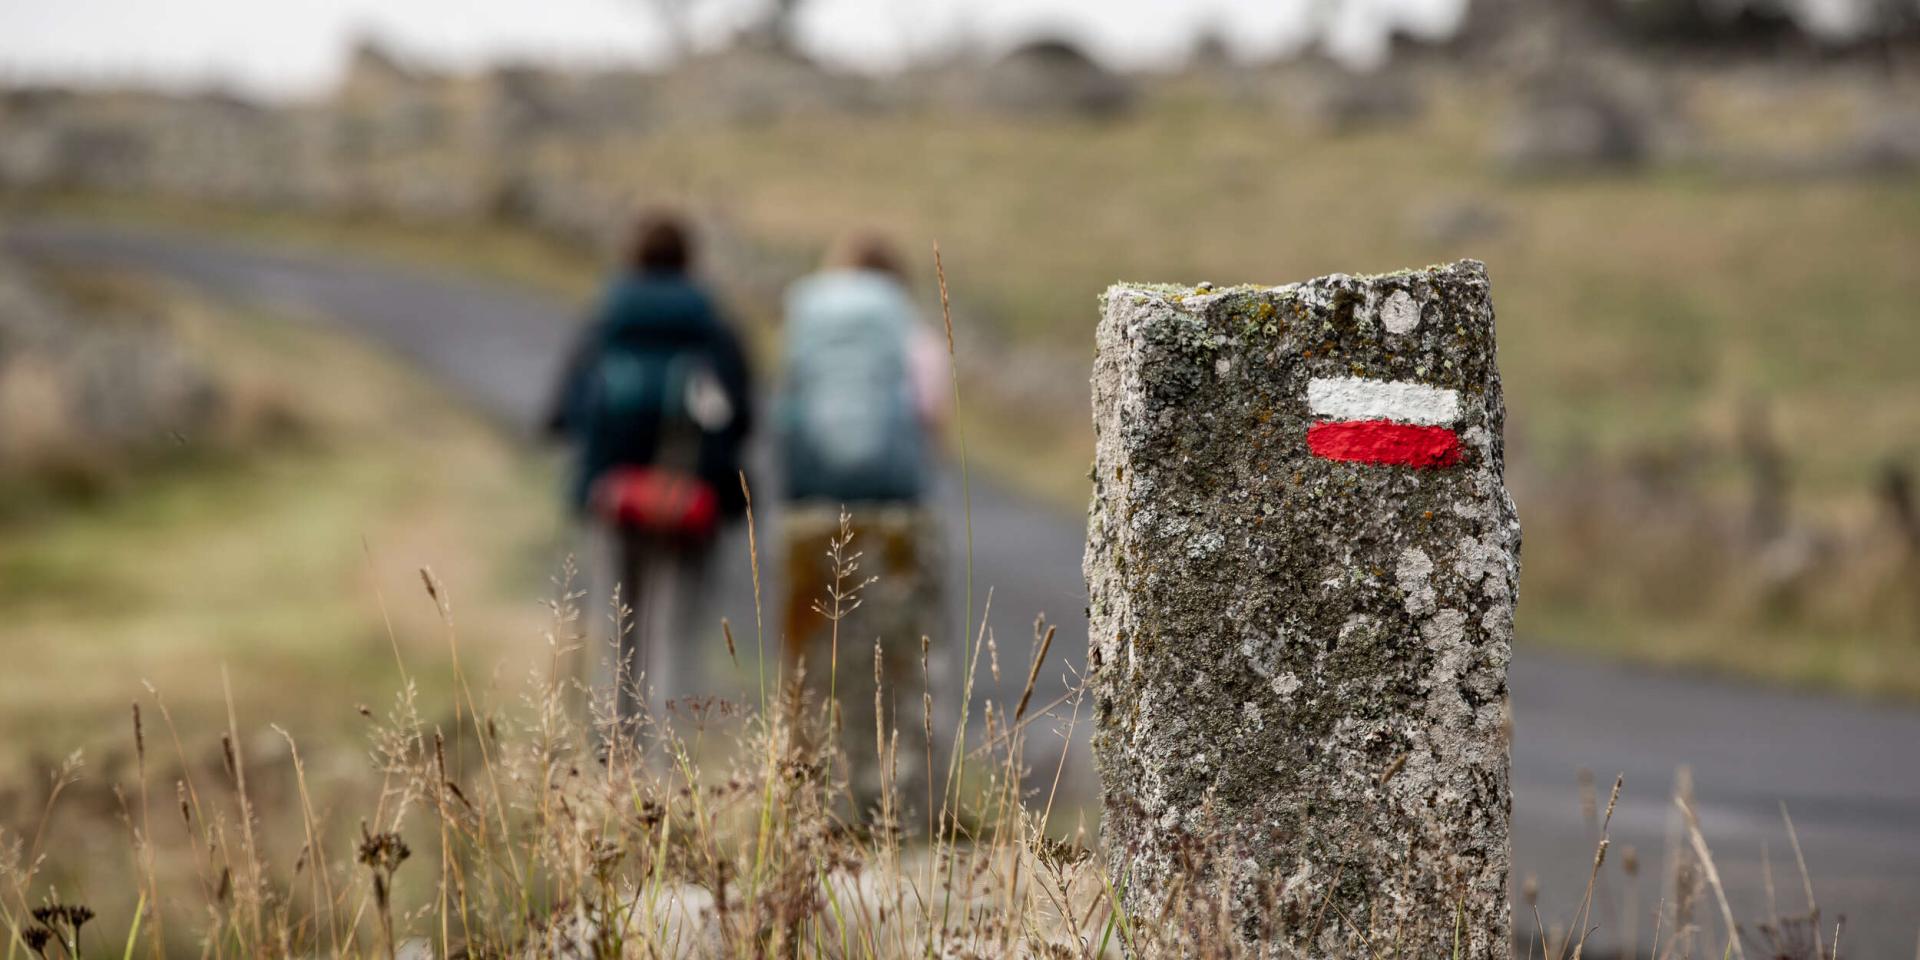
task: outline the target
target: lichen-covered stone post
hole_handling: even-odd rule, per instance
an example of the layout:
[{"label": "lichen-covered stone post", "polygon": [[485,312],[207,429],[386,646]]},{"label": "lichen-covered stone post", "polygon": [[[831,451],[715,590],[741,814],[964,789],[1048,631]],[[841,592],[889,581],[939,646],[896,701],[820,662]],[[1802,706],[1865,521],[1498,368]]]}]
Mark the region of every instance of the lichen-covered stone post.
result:
[{"label": "lichen-covered stone post", "polygon": [[1090,660],[1108,859],[1137,931],[1175,940],[1196,904],[1222,904],[1238,936],[1276,948],[1269,956],[1339,956],[1398,943],[1394,956],[1510,957],[1508,671],[1520,541],[1518,521],[1503,483],[1502,402],[1488,280],[1482,263],[1465,262],[1371,278],[1338,275],[1281,287],[1118,285],[1106,291],[1093,382],[1097,448],[1086,566],[1091,601]]}]

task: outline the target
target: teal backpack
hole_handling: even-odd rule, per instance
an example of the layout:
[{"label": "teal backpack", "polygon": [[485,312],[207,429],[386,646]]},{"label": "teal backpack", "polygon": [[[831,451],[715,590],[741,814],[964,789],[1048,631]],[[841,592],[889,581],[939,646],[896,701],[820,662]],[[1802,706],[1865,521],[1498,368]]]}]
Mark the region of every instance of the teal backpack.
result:
[{"label": "teal backpack", "polygon": [[660,345],[625,342],[616,338],[602,346],[586,375],[581,419],[590,461],[587,481],[615,467],[650,466],[698,474],[713,455],[708,446],[725,442],[719,435],[733,419],[733,409],[716,375],[706,349],[664,348]]},{"label": "teal backpack", "polygon": [[785,377],[780,422],[789,499],[840,502],[918,500],[926,484],[925,437],[913,397],[909,353],[916,313],[904,289],[888,275],[871,271],[836,271],[804,279],[788,294],[785,330]]}]

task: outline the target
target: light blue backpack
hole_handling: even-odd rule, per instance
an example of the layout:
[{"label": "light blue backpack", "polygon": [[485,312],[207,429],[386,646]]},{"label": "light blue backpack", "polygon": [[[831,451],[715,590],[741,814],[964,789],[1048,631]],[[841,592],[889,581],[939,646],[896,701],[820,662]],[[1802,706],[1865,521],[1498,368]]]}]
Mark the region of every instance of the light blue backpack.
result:
[{"label": "light blue backpack", "polygon": [[914,400],[909,354],[916,309],[902,286],[891,277],[877,271],[845,270],[819,274],[796,283],[787,296],[785,331],[785,380],[779,417],[789,499],[841,502],[917,500],[925,487],[925,438]]}]

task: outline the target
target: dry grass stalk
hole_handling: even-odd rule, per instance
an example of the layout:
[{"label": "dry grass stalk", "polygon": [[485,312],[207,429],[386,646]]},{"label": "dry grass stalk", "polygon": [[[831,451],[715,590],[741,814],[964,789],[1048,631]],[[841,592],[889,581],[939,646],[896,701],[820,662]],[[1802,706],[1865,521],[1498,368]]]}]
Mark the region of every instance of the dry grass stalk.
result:
[{"label": "dry grass stalk", "polygon": [[1703,870],[1706,880],[1716,897],[1722,916],[1728,941],[1728,950],[1732,956],[1744,960],[1744,950],[1740,943],[1740,929],[1734,918],[1718,873],[1699,827],[1698,820],[1691,802],[1685,798],[1675,798],[1684,817],[1689,840]]}]

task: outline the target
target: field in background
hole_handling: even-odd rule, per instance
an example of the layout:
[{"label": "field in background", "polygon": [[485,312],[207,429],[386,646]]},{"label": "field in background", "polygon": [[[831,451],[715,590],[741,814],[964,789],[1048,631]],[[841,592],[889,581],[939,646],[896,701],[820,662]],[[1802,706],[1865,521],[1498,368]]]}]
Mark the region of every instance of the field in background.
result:
[{"label": "field in background", "polygon": [[[1765,148],[1773,158],[1799,156],[1855,121],[1830,85],[1744,85],[1707,78],[1673,91],[1699,145],[1691,162],[1615,174],[1529,178],[1508,174],[1491,157],[1513,95],[1497,83],[1437,76],[1420,117],[1338,132],[1308,112],[1222,97],[1218,89],[1170,83],[1127,121],[840,115],[696,129],[566,150],[571,167],[594,181],[623,183],[640,199],[686,199],[769,250],[817,252],[848,226],[882,223],[922,252],[938,239],[964,310],[962,340],[992,350],[979,403],[998,466],[1075,510],[1083,505],[1090,448],[1084,380],[1098,293],[1115,280],[1283,282],[1331,272],[1373,272],[1470,256],[1489,262],[1499,309],[1513,482],[1529,529],[1520,631],[1530,640],[1882,693],[1920,691],[1920,616],[1906,596],[1920,583],[1920,558],[1901,545],[1877,493],[1886,464],[1913,461],[1920,429],[1920,270],[1920,182],[1913,176],[1757,176],[1754,165],[1712,162],[1721,150]],[[931,298],[930,258],[923,255],[921,295]]]},{"label": "field in background", "polygon": [[[1777,400],[1787,435],[1802,436],[1824,424],[1848,424],[1798,458],[1808,487],[1822,493],[1856,488],[1920,418],[1912,308],[1920,289],[1920,186],[1913,178],[1800,180],[1737,179],[1686,169],[1565,179],[1512,179],[1488,160],[1498,91],[1456,86],[1412,124],[1337,135],[1289,113],[1169,95],[1132,123],[822,117],[749,129],[694,130],[589,151],[607,178],[623,178],[643,197],[658,183],[679,184],[744,232],[779,249],[821,250],[843,228],[866,223],[886,224],[922,252],[937,238],[974,315],[1017,346],[1085,357],[1100,291],[1117,279],[1281,283],[1331,272],[1373,272],[1470,256],[1490,263],[1502,319],[1503,368],[1514,415],[1512,438],[1534,464],[1556,464],[1581,447],[1612,455],[1720,426],[1750,394]],[[1061,421],[1085,448],[1084,410],[1069,409]]]},{"label": "field in background", "polygon": [[[1083,506],[1091,445],[1084,382],[1098,292],[1115,279],[1283,282],[1332,271],[1367,272],[1469,256],[1488,261],[1494,281],[1509,409],[1510,474],[1528,530],[1520,630],[1527,640],[1877,693],[1920,694],[1920,562],[1881,495],[1892,466],[1920,459],[1920,328],[1912,323],[1920,277],[1920,185],[1913,176],[1758,176],[1751,165],[1709,163],[1719,149],[1804,153],[1849,124],[1858,101],[1832,85],[1695,81],[1668,109],[1688,113],[1697,159],[1644,172],[1532,179],[1507,174],[1489,158],[1509,97],[1499,85],[1449,77],[1429,86],[1423,115],[1341,132],[1306,113],[1178,82],[1157,90],[1133,116],[1112,122],[899,112],[815,114],[536,147],[543,166],[643,201],[688,204],[728,239],[720,277],[738,310],[764,332],[776,321],[778,280],[798,274],[842,229],[875,223],[921,255],[919,295],[932,308],[931,242],[940,241],[956,292],[961,352],[983,358],[967,367],[975,453],[997,471],[1075,511]],[[601,258],[503,225],[277,215],[97,196],[57,206],[269,235],[511,277],[568,296],[588,294]]]}]

